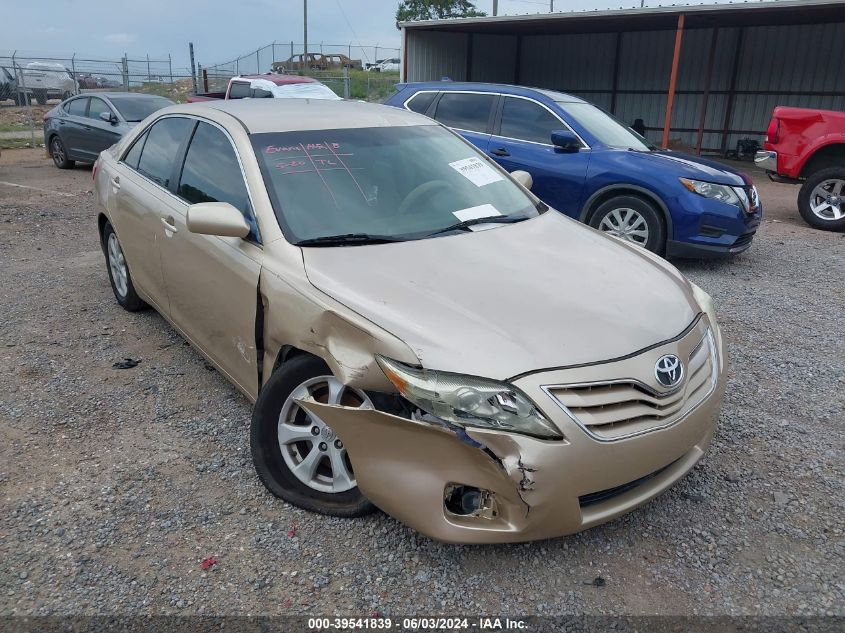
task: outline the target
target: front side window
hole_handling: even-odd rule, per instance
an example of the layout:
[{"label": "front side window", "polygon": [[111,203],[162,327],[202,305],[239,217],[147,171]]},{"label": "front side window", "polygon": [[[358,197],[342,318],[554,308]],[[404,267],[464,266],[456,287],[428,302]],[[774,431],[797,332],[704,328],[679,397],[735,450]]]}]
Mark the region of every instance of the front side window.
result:
[{"label": "front side window", "polygon": [[180,117],[169,117],[160,120],[153,125],[147,134],[147,138],[138,163],[138,171],[164,188],[170,188],[174,165],[174,161],[178,154],[180,148],[186,139],[194,124],[193,120]]},{"label": "front side window", "polygon": [[407,106],[411,111],[422,114],[425,114],[431,104],[437,95],[437,92],[420,92],[415,95],[408,101]]},{"label": "front side window", "polygon": [[469,131],[485,132],[487,127],[490,114],[496,99],[496,95],[488,94],[444,93],[438,103],[434,118],[446,126]]},{"label": "front side window", "polygon": [[241,212],[250,227],[250,235],[246,238],[259,243],[258,229],[251,207],[244,179],[236,154],[227,136],[215,126],[200,121],[192,139],[186,155],[177,194],[191,204],[206,202],[226,202],[231,204]]},{"label": "front side window", "polygon": [[79,98],[71,101],[67,104],[65,109],[69,115],[84,117],[86,114],[86,110],[89,99],[87,98]]},{"label": "front side window", "polygon": [[105,112],[111,115],[112,111],[102,99],[98,98],[91,98],[88,113],[88,118],[96,119],[100,120],[100,113]]},{"label": "front side window", "polygon": [[504,222],[517,221],[537,215],[544,207],[533,200],[491,161],[450,131],[435,125],[304,131],[252,135],[252,141],[277,217],[288,240],[292,242],[352,234],[387,237],[392,240],[421,239],[456,230],[454,226],[461,221],[489,218]]},{"label": "front side window", "polygon": [[565,129],[565,125],[546,109],[538,104],[528,100],[510,97],[506,97],[503,105],[500,135],[509,138],[551,145],[551,133],[556,130]]}]

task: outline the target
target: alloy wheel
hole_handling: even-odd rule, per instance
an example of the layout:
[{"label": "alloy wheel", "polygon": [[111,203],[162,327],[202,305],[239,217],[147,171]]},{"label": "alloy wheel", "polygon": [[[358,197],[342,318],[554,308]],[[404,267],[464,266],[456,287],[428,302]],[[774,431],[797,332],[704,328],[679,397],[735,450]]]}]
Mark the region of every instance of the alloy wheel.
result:
[{"label": "alloy wheel", "polygon": [[109,236],[107,248],[108,254],[108,261],[112,276],[113,283],[120,297],[126,297],[128,290],[128,271],[126,265],[124,256],[116,235],[113,231]]},{"label": "alloy wheel", "polygon": [[644,246],[648,243],[649,233],[648,226],[644,217],[636,210],[629,208],[618,208],[611,211],[602,219],[599,225],[599,229],[603,231],[627,241],[634,243],[640,246]]},{"label": "alloy wheel", "polygon": [[842,219],[845,215],[845,180],[837,179],[829,179],[820,183],[812,191],[810,197],[810,207],[813,213],[819,218],[826,221],[833,221]]},{"label": "alloy wheel", "polygon": [[59,165],[65,162],[66,157],[63,145],[61,141],[57,138],[54,138],[51,143],[51,152],[54,162]]},{"label": "alloy wheel", "polygon": [[320,376],[305,381],[293,390],[284,403],[279,416],[278,439],[283,459],[293,475],[308,487],[321,492],[338,493],[350,490],[357,485],[346,449],[331,428],[320,419],[302,408],[296,401],[310,396],[320,403],[372,409],[373,405],[364,392],[346,386],[333,376]]}]

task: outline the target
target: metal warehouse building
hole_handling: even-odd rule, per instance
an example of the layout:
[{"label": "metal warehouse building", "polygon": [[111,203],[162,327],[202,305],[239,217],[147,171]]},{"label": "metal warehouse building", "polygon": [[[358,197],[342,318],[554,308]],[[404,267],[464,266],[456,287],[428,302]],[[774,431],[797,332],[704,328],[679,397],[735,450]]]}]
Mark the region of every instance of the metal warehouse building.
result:
[{"label": "metal warehouse building", "polygon": [[745,137],[761,142],[774,106],[781,105],[845,110],[845,2],[841,0],[788,0],[732,4],[672,7],[409,22],[401,25],[403,53],[402,75],[404,81],[431,81],[445,77],[457,81],[501,82],[553,89],[580,96],[610,111],[629,124],[643,118],[649,138],[658,143],[668,138],[700,152],[726,153]]}]

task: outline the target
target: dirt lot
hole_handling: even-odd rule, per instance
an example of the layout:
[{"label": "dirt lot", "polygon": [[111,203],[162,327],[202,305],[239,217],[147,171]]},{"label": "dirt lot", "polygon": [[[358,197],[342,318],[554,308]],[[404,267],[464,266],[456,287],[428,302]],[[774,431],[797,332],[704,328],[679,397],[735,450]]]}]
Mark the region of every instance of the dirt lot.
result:
[{"label": "dirt lot", "polygon": [[[430,542],[383,514],[357,520],[330,519],[292,508],[267,494],[252,470],[248,444],[249,404],[155,313],[126,314],[114,301],[96,236],[90,167],[61,173],[44,158],[43,150],[13,150],[0,156],[0,505],[0,614],[142,613],[227,614],[342,613],[346,615],[436,613],[768,614],[845,614],[845,544],[842,518],[845,513],[845,337],[841,334],[845,306],[845,235],[817,232],[804,225],[794,208],[797,188],[769,183],[757,175],[767,215],[752,249],[730,261],[677,262],[681,270],[715,297],[732,362],[725,405],[711,454],[677,487],[629,516],[569,538],[514,546],[459,547]],[[127,357],[143,361],[135,369],[113,370],[112,364]],[[203,571],[201,561],[213,555],[219,562]]]}]

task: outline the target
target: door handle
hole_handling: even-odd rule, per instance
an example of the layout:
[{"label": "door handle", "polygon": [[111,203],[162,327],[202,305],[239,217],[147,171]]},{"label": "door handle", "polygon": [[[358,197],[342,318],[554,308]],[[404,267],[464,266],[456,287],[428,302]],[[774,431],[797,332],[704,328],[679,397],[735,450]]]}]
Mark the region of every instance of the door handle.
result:
[{"label": "door handle", "polygon": [[119,176],[116,176],[111,179],[111,184],[113,192],[116,193],[120,188],[120,181]]},{"label": "door handle", "polygon": [[179,232],[175,224],[175,220],[172,215],[166,218],[162,216],[161,221],[167,231],[174,233]]},{"label": "door handle", "polygon": [[504,148],[498,148],[491,150],[490,153],[496,156],[503,157],[510,156],[510,152]]}]

